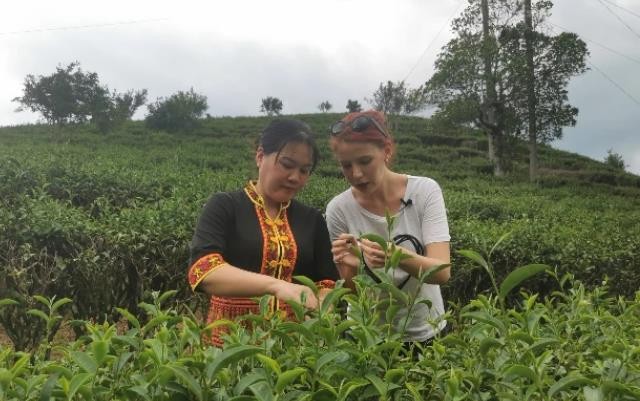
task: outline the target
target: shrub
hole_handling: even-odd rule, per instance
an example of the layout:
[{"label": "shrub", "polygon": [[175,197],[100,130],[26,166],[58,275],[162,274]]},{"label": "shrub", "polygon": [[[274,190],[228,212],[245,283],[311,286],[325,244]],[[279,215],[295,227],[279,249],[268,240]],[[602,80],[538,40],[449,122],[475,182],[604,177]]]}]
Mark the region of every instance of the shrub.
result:
[{"label": "shrub", "polygon": [[159,98],[152,104],[148,105],[148,109],[149,113],[146,117],[145,121],[148,127],[169,132],[190,131],[199,126],[199,120],[208,108],[206,96],[196,93],[192,88],[187,92],[181,91],[172,95],[167,99]]}]

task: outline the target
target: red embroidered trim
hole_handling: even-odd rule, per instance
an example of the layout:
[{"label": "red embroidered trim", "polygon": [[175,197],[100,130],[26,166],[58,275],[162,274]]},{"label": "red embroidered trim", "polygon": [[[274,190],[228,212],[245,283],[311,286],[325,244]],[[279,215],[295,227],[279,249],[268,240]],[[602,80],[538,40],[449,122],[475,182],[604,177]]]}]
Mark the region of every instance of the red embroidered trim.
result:
[{"label": "red embroidered trim", "polygon": [[316,282],[316,285],[320,288],[327,288],[331,289],[335,288],[335,281],[327,279],[323,280]]},{"label": "red embroidered trim", "polygon": [[226,263],[223,258],[219,253],[213,253],[204,256],[199,259],[189,268],[188,275],[188,280],[192,290],[194,290],[198,285],[207,275],[220,266]]},{"label": "red embroidered trim", "polygon": [[[211,323],[223,319],[235,321],[241,324],[245,324],[237,318],[251,313],[256,315],[260,314],[259,304],[252,299],[248,298],[232,298],[212,296],[210,300],[210,306],[207,319],[207,323]],[[223,343],[221,336],[229,332],[228,326],[220,326],[212,329],[210,337],[204,337],[205,341],[218,347],[222,347]],[[287,319],[294,320],[295,314],[288,304],[282,303],[278,309],[284,313]]]},{"label": "red embroidered trim", "polygon": [[[246,194],[254,204],[259,223],[261,230],[263,241],[263,249],[260,273],[291,282],[297,257],[297,245],[287,218],[286,211],[290,203],[280,205],[278,215],[273,219],[268,216],[264,204],[264,199],[257,193],[254,183],[250,182],[245,188]],[[272,311],[282,309],[279,300],[274,298],[272,305]]]}]

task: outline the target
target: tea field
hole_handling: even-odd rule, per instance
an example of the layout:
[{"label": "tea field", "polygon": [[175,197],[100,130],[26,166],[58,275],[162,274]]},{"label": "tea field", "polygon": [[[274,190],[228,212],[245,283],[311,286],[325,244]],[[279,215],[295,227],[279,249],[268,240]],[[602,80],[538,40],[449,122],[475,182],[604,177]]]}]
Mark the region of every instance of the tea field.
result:
[{"label": "tea field", "polygon": [[[200,209],[212,192],[237,189],[255,175],[254,142],[267,117],[207,118],[199,129],[189,134],[152,133],[139,122],[132,122],[116,133],[100,135],[87,126],[61,127],[37,125],[0,128],[0,321],[7,339],[0,348],[0,400],[181,400],[357,400],[361,399],[418,400],[640,400],[640,292],[640,177],[610,169],[596,161],[543,146],[540,155],[542,179],[536,185],[527,183],[526,148],[518,147],[512,173],[506,178],[493,178],[486,157],[486,139],[477,133],[442,130],[426,118],[400,118],[395,134],[398,144],[397,170],[435,178],[443,188],[452,238],[452,281],[443,287],[452,331],[412,358],[403,352],[400,340],[376,325],[374,315],[397,303],[417,302],[410,299],[378,299],[377,286],[361,278],[365,290],[357,295],[338,290],[320,311],[300,315],[299,322],[285,322],[269,316],[254,317],[254,331],[233,326],[225,349],[208,348],[201,343],[203,298],[192,294],[186,284],[188,244]],[[299,199],[322,210],[332,196],[348,187],[327,148],[326,128],[340,116],[336,114],[297,115],[313,127],[324,157]],[[546,271],[525,279],[510,274],[518,267],[533,264],[548,266]],[[348,317],[337,314],[339,299],[352,305]],[[56,335],[61,326],[73,335],[63,341]]]}]

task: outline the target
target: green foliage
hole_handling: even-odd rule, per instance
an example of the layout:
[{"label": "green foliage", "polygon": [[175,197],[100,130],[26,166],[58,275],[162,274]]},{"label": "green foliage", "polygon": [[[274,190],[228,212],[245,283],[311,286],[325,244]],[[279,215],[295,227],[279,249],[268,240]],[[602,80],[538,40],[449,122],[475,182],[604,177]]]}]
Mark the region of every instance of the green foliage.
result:
[{"label": "green foliage", "polygon": [[349,99],[347,102],[346,108],[349,113],[358,112],[362,111],[362,107],[358,101],[356,100]]},{"label": "green foliage", "polygon": [[[145,312],[140,321],[125,309],[119,309],[122,319],[119,324],[79,321],[85,328],[86,335],[54,346],[57,356],[51,359],[43,350],[51,349],[51,344],[44,341],[32,355],[3,348],[0,352],[0,398],[6,401],[51,399],[132,400],[283,400],[304,399],[366,400],[415,400],[494,399],[532,400],[549,399],[576,400],[599,395],[600,399],[635,400],[640,394],[640,369],[635,342],[640,333],[639,294],[632,301],[607,296],[606,286],[587,291],[582,284],[565,276],[559,283],[565,288],[543,302],[535,295],[522,294],[516,306],[509,308],[499,306],[495,297],[480,296],[448,316],[455,329],[449,334],[435,339],[432,345],[414,350],[416,357],[378,322],[377,315],[386,304],[374,296],[383,286],[366,281],[369,276],[356,276],[362,290],[356,294],[340,287],[332,299],[326,298],[321,311],[306,311],[298,321],[282,321],[278,315],[245,316],[251,322],[251,329],[232,323],[223,349],[206,346],[202,341],[209,329],[188,312],[180,314],[171,304],[175,292],[153,293],[139,307]],[[336,307],[341,301],[350,305],[347,314],[343,316]],[[45,304],[61,306],[66,300],[41,299]]]},{"label": "green foliage", "polygon": [[621,155],[612,151],[612,149],[607,150],[607,155],[604,160],[604,163],[609,166],[616,170],[619,170],[624,171],[625,169],[625,163]]},{"label": "green foliage", "polygon": [[275,97],[269,96],[261,99],[261,103],[260,112],[264,113],[268,116],[280,115],[283,108],[283,104],[281,100]]},{"label": "green foliage", "polygon": [[[24,342],[20,349],[31,348],[29,337],[37,339],[37,320],[16,317],[36,304],[29,300],[32,294],[75,299],[74,314],[80,319],[112,317],[114,306],[124,306],[137,314],[137,304],[147,291],[180,288],[180,296],[196,305],[203,300],[191,296],[184,279],[188,243],[201,206],[213,191],[237,189],[256,173],[253,158],[255,136],[267,122],[266,118],[209,118],[189,136],[150,132],[138,122],[108,136],[96,136],[78,127],[55,133],[46,125],[2,129],[0,137],[0,272],[4,287],[16,292],[0,295],[23,301],[21,308],[8,308],[1,323],[16,322],[12,337]],[[637,225],[629,223],[638,220],[640,179],[630,174],[613,172],[595,161],[542,147],[542,160],[547,169],[540,188],[490,177],[491,165],[479,154],[486,145],[486,140],[473,131],[444,135],[428,119],[401,117],[395,134],[398,144],[397,170],[436,178],[441,183],[447,204],[454,254],[451,283],[443,287],[446,299],[460,303],[492,287],[484,273],[454,252],[460,249],[475,249],[484,255],[505,231],[513,233],[491,256],[498,282],[514,267],[535,262],[548,265],[562,273],[571,272],[590,286],[602,281],[605,273],[618,284],[612,291],[629,296],[635,289],[639,249],[633,238],[640,236]],[[333,195],[347,188],[335,160],[328,156],[326,127],[339,118],[335,113],[296,116],[312,126],[325,156],[298,199],[322,210]],[[536,277],[527,281],[526,287],[543,295],[550,293],[549,277]],[[66,135],[71,139],[60,141],[60,135]],[[569,167],[580,173],[565,173]]]},{"label": "green foliage", "polygon": [[78,62],[74,62],[65,67],[60,66],[56,67],[56,72],[48,76],[39,76],[29,75],[25,78],[23,96],[14,98],[13,101],[19,102],[21,106],[18,110],[29,109],[34,112],[40,112],[49,123],[62,124],[73,122],[86,122],[93,113],[95,105],[106,97],[106,90],[100,86],[97,73],[82,72]]},{"label": "green foliage", "polygon": [[191,88],[188,92],[180,91],[172,95],[168,99],[159,98],[153,103],[148,106],[148,114],[145,119],[146,125],[152,129],[161,130],[173,133],[178,132],[192,131],[199,126],[199,120],[207,109],[207,97],[197,93]]},{"label": "green foliage", "polygon": [[[530,80],[526,60],[526,28],[523,20],[521,3],[513,0],[489,0],[488,31],[484,33],[480,0],[472,0],[461,16],[453,20],[452,27],[456,35],[443,49],[436,61],[436,71],[424,87],[431,102],[439,106],[438,118],[458,126],[472,124],[485,131],[493,138],[496,161],[502,171],[509,167],[509,161],[515,159],[511,137],[528,137],[528,122],[529,114],[527,84]],[[551,1],[539,1],[534,4],[533,15],[537,31],[530,37],[533,48],[535,85],[535,121],[537,142],[546,143],[561,137],[563,127],[575,125],[578,110],[569,104],[567,88],[571,78],[586,71],[586,59],[588,52],[586,45],[576,34],[563,32],[553,37],[544,33],[544,23],[553,5]],[[488,102],[489,93],[496,98]]]},{"label": "green foliage", "polygon": [[12,99],[22,105],[16,111],[27,109],[41,113],[45,120],[52,124],[82,123],[91,120],[98,128],[103,133],[109,132],[131,118],[137,109],[145,103],[147,90],[135,91],[131,90],[121,95],[115,91],[110,93],[108,87],[100,85],[97,73],[83,72],[78,62],[74,62],[65,67],[60,66],[56,67],[56,72],[48,76],[39,76],[29,75],[25,78],[23,96]]},{"label": "green foliage", "polygon": [[403,113],[409,115],[417,112],[423,109],[426,105],[426,98],[422,87],[414,89],[406,87],[404,81],[396,82],[387,81],[386,84],[381,83],[378,88],[373,94],[373,98],[368,100],[374,109],[382,111],[387,114],[394,116]]},{"label": "green foliage", "polygon": [[328,100],[326,101],[321,102],[318,108],[321,112],[325,113],[331,110],[332,106],[330,102]]}]

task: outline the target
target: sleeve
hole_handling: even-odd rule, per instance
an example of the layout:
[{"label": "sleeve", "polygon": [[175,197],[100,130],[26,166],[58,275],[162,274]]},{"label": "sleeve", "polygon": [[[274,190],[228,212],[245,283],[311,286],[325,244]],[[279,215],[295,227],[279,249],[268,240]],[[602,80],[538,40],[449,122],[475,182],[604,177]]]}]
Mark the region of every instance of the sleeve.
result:
[{"label": "sleeve", "polygon": [[230,197],[224,193],[218,193],[211,197],[203,209],[197,223],[195,232],[190,245],[190,262],[187,276],[191,289],[195,291],[199,283],[210,273],[225,263],[224,256],[226,248],[227,232],[233,218],[234,209]]},{"label": "sleeve", "polygon": [[341,234],[345,233],[349,233],[347,224],[342,211],[338,206],[335,198],[327,204],[326,213],[326,222],[330,238],[330,240],[334,240]]},{"label": "sleeve", "polygon": [[337,269],[333,262],[331,250],[331,243],[326,222],[321,213],[317,211],[316,216],[314,249],[314,253],[316,261],[316,269],[313,270],[316,276],[311,278],[320,288],[332,288],[335,286],[335,282],[339,277]]},{"label": "sleeve", "polygon": [[424,243],[428,244],[436,242],[446,242],[450,241],[449,230],[444,200],[441,187],[433,180],[433,187],[429,190],[427,194],[422,224],[422,232]]}]

